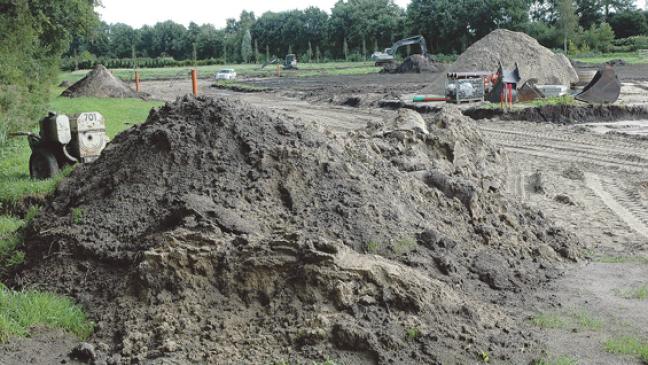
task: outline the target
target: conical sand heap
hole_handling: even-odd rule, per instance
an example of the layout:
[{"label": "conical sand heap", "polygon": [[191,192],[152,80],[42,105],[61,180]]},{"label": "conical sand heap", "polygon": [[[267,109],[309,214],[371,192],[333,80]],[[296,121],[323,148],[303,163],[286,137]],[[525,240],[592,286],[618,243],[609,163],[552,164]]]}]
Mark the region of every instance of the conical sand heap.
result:
[{"label": "conical sand heap", "polygon": [[125,83],[117,78],[107,69],[102,64],[97,64],[86,76],[66,89],[61,95],[68,97],[89,97],[112,98],[138,98],[142,96]]}]

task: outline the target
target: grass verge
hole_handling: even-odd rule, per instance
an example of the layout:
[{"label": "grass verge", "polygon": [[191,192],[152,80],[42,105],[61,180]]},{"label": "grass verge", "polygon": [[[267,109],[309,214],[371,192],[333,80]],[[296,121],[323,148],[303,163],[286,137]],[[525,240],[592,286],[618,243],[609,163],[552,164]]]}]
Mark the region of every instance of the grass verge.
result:
[{"label": "grass verge", "polygon": [[39,326],[51,328],[60,328],[73,334],[81,339],[85,339],[92,334],[94,326],[86,317],[81,308],[74,304],[69,299],[52,294],[33,291],[16,292],[0,287],[0,341],[4,341],[13,336],[27,336],[31,327]]},{"label": "grass verge", "polygon": [[603,346],[607,352],[624,355],[629,355],[637,357],[644,362],[648,362],[648,342],[640,340],[639,338],[631,336],[625,336],[621,337],[615,338],[606,341]]}]

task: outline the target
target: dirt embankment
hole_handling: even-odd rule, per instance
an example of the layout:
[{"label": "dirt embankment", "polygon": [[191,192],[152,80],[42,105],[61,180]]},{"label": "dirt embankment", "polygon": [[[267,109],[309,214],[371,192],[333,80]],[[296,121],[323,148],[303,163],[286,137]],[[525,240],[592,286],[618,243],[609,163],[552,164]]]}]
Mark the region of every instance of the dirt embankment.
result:
[{"label": "dirt embankment", "polygon": [[510,307],[524,302],[534,287],[558,275],[560,263],[578,258],[577,240],[545,219],[542,213],[508,200],[503,193],[503,156],[476,130],[475,123],[453,107],[425,117],[402,109],[397,119],[371,125],[343,136],[233,100],[184,98],[152,112],[146,123],[119,134],[96,162],[78,167],[58,188],[53,199],[28,229],[26,243],[27,261],[13,283],[74,295],[98,324],[95,336],[100,358],[116,363],[144,362],[162,358],[172,361],[255,363],[320,361],[329,358],[345,363],[370,364],[468,363],[487,353],[493,361],[527,362],[541,350],[511,314]]}]

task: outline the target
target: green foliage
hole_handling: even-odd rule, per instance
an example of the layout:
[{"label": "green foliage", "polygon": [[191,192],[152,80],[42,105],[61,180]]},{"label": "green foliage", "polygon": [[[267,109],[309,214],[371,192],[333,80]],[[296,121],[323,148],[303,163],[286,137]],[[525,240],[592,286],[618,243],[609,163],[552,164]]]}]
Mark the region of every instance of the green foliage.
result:
[{"label": "green foliage", "polygon": [[44,112],[49,95],[49,87],[56,77],[60,56],[69,46],[73,34],[87,31],[96,25],[97,17],[93,9],[94,1],[82,0],[59,1],[39,0],[17,0],[0,4],[0,64],[0,127],[0,144],[5,143],[8,133],[21,129],[30,129]]},{"label": "green foliage", "polygon": [[624,337],[619,337],[608,340],[604,343],[604,349],[608,352],[618,354],[635,356],[639,358],[644,362],[648,362],[648,342],[632,336],[622,336]]},{"label": "green foliage", "polygon": [[81,208],[75,207],[77,208],[72,208],[71,213],[72,223],[77,225],[80,224],[85,216],[85,211]]},{"label": "green foliage", "polygon": [[402,238],[392,244],[392,247],[395,253],[399,255],[405,254],[411,251],[416,248],[417,244],[415,239],[410,238]]},{"label": "green foliage", "polygon": [[540,313],[531,319],[532,324],[538,327],[546,329],[564,328],[567,324],[563,318],[557,314],[545,313]]},{"label": "green foliage", "polygon": [[602,321],[596,318],[586,311],[582,310],[573,310],[563,313],[542,313],[538,314],[531,319],[532,324],[538,327],[546,329],[562,329],[571,328],[575,330],[581,330],[598,331],[602,326]]},{"label": "green foliage", "polygon": [[30,327],[39,326],[63,329],[83,339],[87,338],[93,331],[94,324],[89,322],[80,307],[72,303],[69,299],[52,294],[33,291],[16,292],[0,287],[0,342],[5,342],[10,336],[28,336]]},{"label": "green foliage", "polygon": [[241,49],[241,56],[243,60],[244,63],[249,63],[251,59],[253,54],[252,43],[252,39],[251,34],[249,30],[246,30],[242,40]]},{"label": "green foliage", "polygon": [[369,253],[373,254],[377,254],[380,250],[382,246],[380,243],[373,241],[371,241],[367,243],[367,246],[366,251]]},{"label": "green foliage", "polygon": [[610,48],[615,37],[614,33],[612,29],[608,23],[602,23],[598,25],[593,25],[587,30],[582,33],[580,41],[582,48],[586,46],[590,49],[602,52],[607,52]]},{"label": "green foliage", "polygon": [[622,38],[627,38],[633,36],[644,35],[648,35],[648,20],[643,12],[633,11],[625,10],[627,11],[618,12],[611,15],[609,19],[609,22],[617,37]]},{"label": "green foliage", "polygon": [[422,334],[419,328],[417,327],[412,327],[407,329],[405,335],[408,340],[414,340],[420,337]]}]

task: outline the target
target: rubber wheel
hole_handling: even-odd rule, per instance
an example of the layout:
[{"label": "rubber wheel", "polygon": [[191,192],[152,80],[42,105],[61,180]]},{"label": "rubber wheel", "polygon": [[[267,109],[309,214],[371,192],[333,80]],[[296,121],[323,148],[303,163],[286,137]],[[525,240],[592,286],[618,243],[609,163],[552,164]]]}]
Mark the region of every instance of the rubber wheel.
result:
[{"label": "rubber wheel", "polygon": [[59,172],[59,166],[54,154],[49,151],[41,149],[39,149],[32,152],[30,159],[29,164],[30,175],[32,179],[39,179],[39,180],[51,178]]}]

